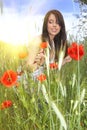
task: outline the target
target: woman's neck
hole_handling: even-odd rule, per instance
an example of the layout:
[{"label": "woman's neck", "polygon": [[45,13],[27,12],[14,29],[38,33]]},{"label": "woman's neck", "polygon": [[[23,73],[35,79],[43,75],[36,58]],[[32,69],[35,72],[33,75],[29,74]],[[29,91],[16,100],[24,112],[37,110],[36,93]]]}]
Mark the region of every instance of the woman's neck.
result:
[{"label": "woman's neck", "polygon": [[49,35],[50,41],[53,41],[54,40],[54,36],[53,35]]}]

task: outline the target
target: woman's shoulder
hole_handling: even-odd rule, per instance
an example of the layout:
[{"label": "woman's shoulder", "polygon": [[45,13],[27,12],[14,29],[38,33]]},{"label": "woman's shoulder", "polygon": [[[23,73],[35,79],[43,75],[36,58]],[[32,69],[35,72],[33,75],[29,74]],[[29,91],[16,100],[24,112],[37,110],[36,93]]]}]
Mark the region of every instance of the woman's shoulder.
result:
[{"label": "woman's shoulder", "polygon": [[33,38],[41,39],[42,35],[37,35]]},{"label": "woman's shoulder", "polygon": [[34,36],[30,42],[29,41],[29,46],[34,45],[35,46],[39,46],[42,41],[41,35],[37,35],[39,36]]},{"label": "woman's shoulder", "polygon": [[39,35],[35,37],[34,40],[34,41],[38,43],[38,44],[42,42],[42,40],[41,35]]}]

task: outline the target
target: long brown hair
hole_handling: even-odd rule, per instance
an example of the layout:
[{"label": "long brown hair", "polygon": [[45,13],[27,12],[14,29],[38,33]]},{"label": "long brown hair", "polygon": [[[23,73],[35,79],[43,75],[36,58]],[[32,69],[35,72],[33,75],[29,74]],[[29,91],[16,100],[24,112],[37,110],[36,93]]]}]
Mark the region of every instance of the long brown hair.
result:
[{"label": "long brown hair", "polygon": [[[62,45],[62,47],[66,47],[66,51],[67,50],[67,46],[66,42],[67,38],[66,33],[65,24],[63,16],[60,11],[56,10],[51,10],[49,11],[48,11],[44,18],[44,20],[42,30],[42,41],[44,41],[48,40],[48,41],[50,45],[50,41],[49,34],[47,29],[47,25],[48,19],[50,15],[50,14],[54,14],[58,23],[61,27],[61,29],[59,33],[54,37],[55,51],[55,59],[58,59],[58,54],[61,47]],[[65,54],[66,56],[66,52],[65,50]]]}]

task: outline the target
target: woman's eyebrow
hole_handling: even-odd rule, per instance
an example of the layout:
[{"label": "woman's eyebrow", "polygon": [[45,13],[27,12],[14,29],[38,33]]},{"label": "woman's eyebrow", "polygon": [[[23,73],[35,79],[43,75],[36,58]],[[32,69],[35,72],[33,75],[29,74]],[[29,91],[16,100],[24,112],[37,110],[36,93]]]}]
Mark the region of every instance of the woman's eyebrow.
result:
[{"label": "woman's eyebrow", "polygon": [[53,19],[49,19],[48,21],[55,21]]}]

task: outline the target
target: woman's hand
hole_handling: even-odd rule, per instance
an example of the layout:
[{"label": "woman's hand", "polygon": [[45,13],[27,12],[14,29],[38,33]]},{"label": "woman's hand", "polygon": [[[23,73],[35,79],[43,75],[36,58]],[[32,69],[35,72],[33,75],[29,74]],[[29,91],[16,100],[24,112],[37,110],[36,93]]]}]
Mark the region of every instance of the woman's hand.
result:
[{"label": "woman's hand", "polygon": [[44,61],[45,62],[44,52],[42,48],[36,56],[34,62],[34,64],[36,64],[40,66],[43,65]]},{"label": "woman's hand", "polygon": [[62,65],[66,64],[67,63],[72,61],[72,58],[70,56],[66,56],[63,61]]}]

